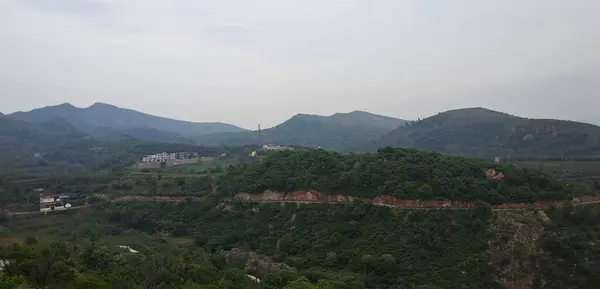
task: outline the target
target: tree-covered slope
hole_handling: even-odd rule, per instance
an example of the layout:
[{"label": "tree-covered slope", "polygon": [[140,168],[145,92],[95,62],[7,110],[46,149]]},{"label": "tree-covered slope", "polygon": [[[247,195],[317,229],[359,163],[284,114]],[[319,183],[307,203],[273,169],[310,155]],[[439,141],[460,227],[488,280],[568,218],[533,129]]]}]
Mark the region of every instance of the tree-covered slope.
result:
[{"label": "tree-covered slope", "polygon": [[[198,245],[212,252],[241,248],[272,257],[276,261],[284,262],[315,283],[321,280],[337,281],[338,286],[325,288],[429,288],[420,286],[434,285],[440,288],[494,288],[495,284],[486,256],[486,228],[491,216],[486,208],[464,211],[410,212],[396,212],[392,209],[358,204],[343,206],[317,205],[258,205],[230,204],[226,210],[214,203],[185,203],[126,203],[110,206],[107,210],[105,219],[120,225],[123,229],[132,228],[149,233],[165,232],[177,236],[194,236]],[[282,284],[273,288],[283,288],[288,281]]]},{"label": "tree-covered slope", "polygon": [[271,143],[282,145],[292,145],[310,147],[320,147],[335,150],[345,150],[353,147],[370,139],[376,138],[404,124],[404,120],[358,111],[347,113],[339,113],[329,116],[299,114],[272,128],[265,129],[260,132],[254,131],[205,135],[194,138],[197,143],[207,145],[259,145]]},{"label": "tree-covered slope", "polygon": [[86,135],[76,129],[71,125],[62,119],[55,118],[43,123],[33,124],[25,121],[15,120],[9,118],[5,116],[0,116],[0,148],[3,156],[0,160],[0,164],[5,164],[24,159],[32,158],[36,152],[40,153],[50,148],[58,147],[69,142],[78,142],[84,139]]},{"label": "tree-covered slope", "polygon": [[75,165],[80,169],[105,169],[114,166],[126,166],[140,160],[143,155],[164,152],[178,152],[182,151],[197,152],[203,156],[217,156],[222,153],[228,152],[228,148],[208,148],[196,145],[176,143],[160,143],[148,141],[136,140],[126,136],[114,141],[104,141],[93,138],[81,132],[68,122],[60,118],[56,118],[40,123],[32,123],[25,121],[12,119],[5,116],[0,116],[0,150],[3,156],[0,160],[0,166],[19,168],[54,170],[57,166],[68,167]]},{"label": "tree-covered slope", "polygon": [[[600,230],[600,207],[594,205],[574,207],[554,208],[544,211],[493,212],[481,204],[470,210],[440,210],[416,211],[373,206],[359,203],[341,205],[291,204],[215,203],[207,200],[203,202],[159,203],[137,202],[114,204],[107,208],[104,219],[118,225],[121,230],[135,229],[150,233],[168,233],[174,236],[194,236],[197,245],[213,252],[240,248],[269,256],[275,260],[284,262],[315,283],[320,280],[334,280],[342,286],[325,288],[501,288],[511,289],[534,288],[596,288],[598,280],[596,267],[600,259],[600,248],[596,241]],[[283,288],[290,279],[267,279],[281,281],[279,288]]]},{"label": "tree-covered slope", "polygon": [[[263,160],[249,165],[231,168],[219,178],[219,190],[228,194],[245,193],[257,193],[269,190],[288,192],[299,190],[315,190],[327,193],[343,194],[351,196],[368,197],[387,195],[409,199],[440,200],[459,200],[463,201],[484,200],[492,203],[513,202],[526,202],[542,200],[562,200],[583,193],[536,170],[497,165],[483,161],[434,153],[430,153],[409,149],[397,149],[385,148],[375,154],[347,155],[321,150],[289,151],[277,153],[267,157]],[[491,179],[485,171],[497,173],[497,179]]]},{"label": "tree-covered slope", "polygon": [[595,155],[600,153],[600,127],[589,124],[569,121],[550,119],[535,119],[523,118],[481,108],[470,108],[444,112],[428,118],[410,123],[393,131],[370,143],[371,149],[385,146],[418,148],[424,150],[463,155],[490,158],[496,156],[506,156],[510,153],[513,157],[536,156],[550,157]]}]

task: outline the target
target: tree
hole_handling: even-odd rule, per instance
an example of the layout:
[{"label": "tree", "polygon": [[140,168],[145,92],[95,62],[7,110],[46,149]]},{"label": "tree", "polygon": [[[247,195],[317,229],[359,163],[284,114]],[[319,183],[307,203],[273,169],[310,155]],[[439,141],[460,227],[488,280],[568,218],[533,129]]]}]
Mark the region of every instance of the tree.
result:
[{"label": "tree", "polygon": [[31,283],[39,289],[52,288],[57,287],[74,278],[74,269],[67,265],[70,254],[68,249],[63,243],[57,242],[53,242],[45,247],[38,248],[32,257],[33,262],[25,263],[31,273]]},{"label": "tree", "polygon": [[319,289],[316,285],[312,284],[309,280],[304,277],[300,277],[286,285],[283,289]]},{"label": "tree", "polygon": [[8,277],[1,274],[0,275],[0,289],[14,289],[27,288],[27,284],[26,279],[22,276]]}]

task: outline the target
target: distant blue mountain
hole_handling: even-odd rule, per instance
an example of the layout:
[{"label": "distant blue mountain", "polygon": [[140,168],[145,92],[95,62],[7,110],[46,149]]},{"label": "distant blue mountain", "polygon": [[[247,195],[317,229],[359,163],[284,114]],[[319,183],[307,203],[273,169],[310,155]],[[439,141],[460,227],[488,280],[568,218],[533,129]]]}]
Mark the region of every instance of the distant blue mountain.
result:
[{"label": "distant blue mountain", "polygon": [[120,108],[109,104],[96,103],[86,108],[79,108],[67,103],[59,105],[46,107],[24,112],[17,112],[7,116],[14,119],[32,122],[46,122],[55,118],[61,118],[88,135],[100,138],[111,139],[117,139],[123,136],[129,136],[137,139],[161,142],[173,142],[192,143],[188,135],[202,135],[216,133],[239,132],[245,131],[245,129],[229,124],[217,122],[205,123],[191,122],[171,119],[148,114],[129,109]]}]

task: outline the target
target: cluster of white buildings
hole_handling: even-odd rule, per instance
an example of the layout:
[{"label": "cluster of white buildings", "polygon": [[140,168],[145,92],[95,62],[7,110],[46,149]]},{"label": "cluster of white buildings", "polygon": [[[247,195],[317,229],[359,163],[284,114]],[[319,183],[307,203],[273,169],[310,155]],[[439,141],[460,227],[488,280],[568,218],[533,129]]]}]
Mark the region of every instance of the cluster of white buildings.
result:
[{"label": "cluster of white buildings", "polygon": [[145,163],[151,163],[164,162],[180,160],[196,158],[198,157],[198,153],[188,152],[181,152],[173,153],[161,152],[163,153],[159,153],[151,155],[147,155],[142,158],[142,162]]},{"label": "cluster of white buildings", "polygon": [[295,149],[292,147],[282,146],[270,144],[266,144],[262,146],[263,150],[268,151],[278,151],[291,150]]},{"label": "cluster of white buildings", "polygon": [[73,206],[69,202],[69,196],[65,195],[45,195],[43,189],[35,189],[36,192],[40,192],[40,202],[39,200],[40,208],[40,212],[56,211],[67,210]]}]

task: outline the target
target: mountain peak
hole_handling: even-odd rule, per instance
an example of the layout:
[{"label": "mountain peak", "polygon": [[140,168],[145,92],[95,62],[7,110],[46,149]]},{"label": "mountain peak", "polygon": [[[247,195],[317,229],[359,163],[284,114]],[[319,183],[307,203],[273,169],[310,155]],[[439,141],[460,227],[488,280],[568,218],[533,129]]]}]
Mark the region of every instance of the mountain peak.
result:
[{"label": "mountain peak", "polygon": [[365,111],[359,110],[355,110],[350,112],[340,113],[340,112],[332,114],[330,117],[388,117],[386,116],[379,115]]},{"label": "mountain peak", "polygon": [[438,115],[442,115],[451,116],[455,118],[487,118],[510,117],[516,117],[509,114],[481,107],[472,107],[470,108],[466,108],[451,110],[439,113]]},{"label": "mountain peak", "polygon": [[62,104],[51,106],[46,106],[46,108],[52,108],[50,107],[61,108],[72,109],[76,109],[77,107],[69,103],[62,103]]},{"label": "mountain peak", "polygon": [[310,114],[298,113],[290,118],[288,121],[296,120],[309,121],[320,120],[326,117],[323,116]]},{"label": "mountain peak", "polygon": [[[174,135],[186,135],[205,134],[219,132],[235,132],[244,131],[244,129],[228,124],[220,123],[197,123],[178,120],[147,114],[130,109],[122,108],[109,104],[100,102],[96,102],[88,107],[79,108],[67,103],[35,109],[28,112],[21,112],[13,113],[8,117],[33,122],[47,122],[58,116],[79,130],[92,136],[102,137],[115,132],[130,132],[134,131],[139,138],[155,141],[160,140],[171,141],[175,139]],[[57,122],[53,125],[60,125],[62,122]]]},{"label": "mountain peak", "polygon": [[109,104],[100,102],[96,102],[94,103],[88,107],[87,108],[87,109],[94,108],[119,108],[119,107]]}]

